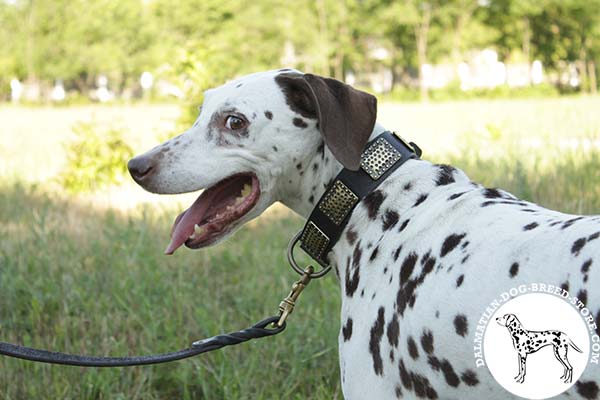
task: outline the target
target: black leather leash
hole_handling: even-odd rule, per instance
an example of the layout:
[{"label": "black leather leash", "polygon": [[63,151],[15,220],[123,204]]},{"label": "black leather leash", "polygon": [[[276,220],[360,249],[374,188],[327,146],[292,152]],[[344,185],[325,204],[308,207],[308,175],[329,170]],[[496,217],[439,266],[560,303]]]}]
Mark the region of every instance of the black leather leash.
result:
[{"label": "black leather leash", "polygon": [[251,327],[234,332],[215,336],[195,342],[188,348],[168,353],[141,356],[121,357],[102,357],[70,354],[32,348],[4,342],[0,342],[0,354],[11,357],[32,361],[73,366],[92,367],[122,367],[164,363],[184,359],[232,345],[234,345],[254,339],[275,335],[282,332],[286,326],[285,321],[281,326],[276,325],[272,328],[267,328],[270,324],[275,324],[281,316],[274,316],[261,321]]},{"label": "black leather leash", "polygon": [[248,328],[226,334],[219,335],[193,342],[191,346],[185,349],[167,353],[140,356],[120,357],[111,357],[78,355],[39,349],[4,342],[0,342],[0,355],[38,362],[64,365],[88,367],[122,367],[164,363],[192,357],[207,352],[213,351],[228,346],[239,344],[251,340],[276,335],[284,331],[286,327],[286,320],[293,311],[297,300],[301,293],[315,276],[313,267],[309,265],[306,269],[300,270],[301,278],[293,284],[290,293],[279,303],[279,315],[267,318]]}]

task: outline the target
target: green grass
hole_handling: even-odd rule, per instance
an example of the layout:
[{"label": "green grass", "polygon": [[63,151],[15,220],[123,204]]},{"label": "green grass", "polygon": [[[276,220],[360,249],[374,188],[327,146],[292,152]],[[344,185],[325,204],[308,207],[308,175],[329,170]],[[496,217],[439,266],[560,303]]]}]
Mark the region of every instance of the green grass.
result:
[{"label": "green grass", "polygon": [[[0,282],[0,332],[3,341],[16,342],[42,348],[103,355],[161,352],[186,347],[194,340],[246,327],[262,318],[275,314],[279,301],[287,294],[295,276],[285,262],[285,250],[288,239],[302,224],[298,218],[270,219],[268,223],[244,229],[224,245],[200,252],[180,251],[170,258],[163,255],[173,214],[144,209],[133,215],[94,211],[75,201],[63,200],[39,190],[15,184],[0,187]],[[87,369],[39,364],[5,358],[0,359],[0,398],[211,398],[251,399],[262,398],[331,398],[339,389],[336,355],[339,299],[336,281],[330,278],[310,284],[285,334],[168,365],[121,369]]]},{"label": "green grass", "polygon": [[[57,350],[103,355],[144,354],[181,348],[200,338],[242,328],[276,312],[277,305],[297,276],[288,268],[284,253],[289,239],[303,223],[292,215],[263,217],[215,248],[199,251],[180,250],[172,257],[163,256],[172,220],[182,206],[177,199],[187,206],[193,197],[175,196],[162,201],[131,185],[96,194],[65,196],[53,180],[63,161],[62,144],[69,137],[71,123],[94,116],[96,120],[122,124],[130,133],[136,153],[150,146],[160,132],[160,111],[175,117],[175,108],[155,106],[144,108],[79,107],[55,109],[0,107],[3,123],[0,146],[0,340]],[[519,196],[568,213],[600,214],[600,98],[582,97],[565,99],[502,101],[475,101],[429,104],[381,104],[380,116],[385,125],[420,143],[428,160],[452,163],[486,186],[504,188]],[[312,283],[305,292],[284,334],[167,365],[112,369],[88,369],[44,365],[0,357],[0,399],[45,398],[150,399],[154,398],[257,399],[322,399],[341,398],[338,370],[339,288],[333,275]]]}]

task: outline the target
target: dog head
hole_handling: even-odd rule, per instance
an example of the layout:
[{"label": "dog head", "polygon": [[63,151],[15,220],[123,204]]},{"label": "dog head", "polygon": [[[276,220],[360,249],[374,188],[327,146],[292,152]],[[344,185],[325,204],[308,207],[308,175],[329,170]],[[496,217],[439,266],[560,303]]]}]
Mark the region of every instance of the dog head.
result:
[{"label": "dog head", "polygon": [[183,193],[205,189],[192,206],[177,217],[171,232],[171,241],[165,253],[171,254],[183,244],[190,248],[201,248],[221,241],[246,222],[259,215],[274,202],[280,200],[281,182],[294,167],[295,161],[311,157],[324,142],[338,161],[348,169],[358,170],[361,153],[374,127],[376,115],[376,98],[338,81],[292,70],[280,70],[254,74],[229,82],[222,86],[205,92],[200,114],[192,127],[180,135],[129,161],[128,168],[134,180],[148,191],[164,194]]},{"label": "dog head", "polygon": [[514,314],[505,314],[504,316],[496,318],[496,321],[499,325],[507,327],[515,327],[519,324],[519,320],[517,318]]}]

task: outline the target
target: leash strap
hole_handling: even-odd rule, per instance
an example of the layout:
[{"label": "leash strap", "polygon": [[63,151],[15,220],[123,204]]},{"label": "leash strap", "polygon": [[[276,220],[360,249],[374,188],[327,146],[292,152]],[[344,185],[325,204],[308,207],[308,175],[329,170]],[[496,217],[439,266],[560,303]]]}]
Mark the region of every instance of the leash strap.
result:
[{"label": "leash strap", "polygon": [[312,212],[299,238],[303,250],[327,270],[329,264],[325,257],[337,242],[350,217],[351,213],[361,200],[371,193],[394,171],[410,159],[420,158],[422,150],[413,142],[407,143],[397,134],[389,131],[385,131],[367,144],[366,148],[361,157],[360,167],[356,172],[343,168],[319,200]]},{"label": "leash strap", "polygon": [[281,333],[286,327],[285,321],[273,328],[266,328],[271,324],[275,324],[281,319],[278,315],[263,320],[248,328],[234,332],[215,336],[195,342],[188,348],[168,353],[141,356],[121,357],[101,357],[69,354],[38,349],[4,342],[0,342],[0,354],[6,356],[39,362],[65,365],[89,367],[122,367],[163,363],[192,357],[207,352],[213,351],[227,346],[234,345],[254,339],[271,336]]}]

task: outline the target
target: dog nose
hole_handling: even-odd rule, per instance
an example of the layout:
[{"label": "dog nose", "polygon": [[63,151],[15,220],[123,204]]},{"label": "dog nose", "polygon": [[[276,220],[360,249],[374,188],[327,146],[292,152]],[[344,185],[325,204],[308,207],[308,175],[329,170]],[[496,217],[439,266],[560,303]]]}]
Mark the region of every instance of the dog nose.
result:
[{"label": "dog nose", "polygon": [[134,180],[138,181],[142,180],[150,175],[155,168],[155,160],[151,157],[143,156],[139,156],[129,160],[127,167],[130,173]]}]

